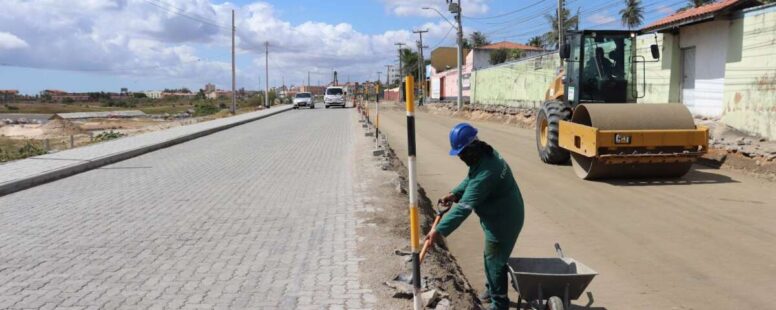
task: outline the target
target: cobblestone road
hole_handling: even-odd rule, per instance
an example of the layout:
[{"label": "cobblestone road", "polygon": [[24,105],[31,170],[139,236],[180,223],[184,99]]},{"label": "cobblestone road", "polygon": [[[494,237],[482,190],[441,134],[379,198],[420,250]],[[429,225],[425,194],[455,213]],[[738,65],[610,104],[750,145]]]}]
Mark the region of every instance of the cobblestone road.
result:
[{"label": "cobblestone road", "polygon": [[288,112],[169,148],[0,198],[0,309],[52,308],[75,309],[155,308],[212,309],[306,309],[373,308],[374,295],[359,282],[354,213],[360,198],[353,193],[352,163],[355,133],[350,110],[315,109]]}]

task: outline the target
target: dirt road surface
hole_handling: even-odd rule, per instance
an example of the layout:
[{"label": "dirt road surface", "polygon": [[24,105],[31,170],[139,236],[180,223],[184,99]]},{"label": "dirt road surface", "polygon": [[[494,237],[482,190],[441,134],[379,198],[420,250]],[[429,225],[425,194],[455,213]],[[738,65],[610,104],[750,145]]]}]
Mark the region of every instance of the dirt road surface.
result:
[{"label": "dirt road surface", "polygon": [[[690,173],[680,180],[591,182],[578,179],[570,166],[551,166],[543,164],[536,154],[533,130],[485,122],[473,122],[480,131],[480,138],[494,146],[510,164],[523,194],[526,205],[526,222],[513,255],[524,257],[553,256],[553,242],[559,242],[568,256],[573,257],[595,269],[599,274],[588,288],[594,298],[593,309],[767,309],[776,304],[776,247],[776,184],[731,171],[711,169],[696,165]],[[432,200],[443,196],[464,177],[467,169],[459,159],[448,156],[448,131],[460,120],[425,113],[421,110],[416,114],[419,180]],[[484,287],[482,260],[482,234],[476,215],[472,215],[448,240],[452,251],[473,286],[479,289]],[[404,112],[397,106],[382,104],[380,118],[381,129],[400,158],[406,159],[406,124]],[[583,297],[575,304],[586,305],[588,297]]]}]

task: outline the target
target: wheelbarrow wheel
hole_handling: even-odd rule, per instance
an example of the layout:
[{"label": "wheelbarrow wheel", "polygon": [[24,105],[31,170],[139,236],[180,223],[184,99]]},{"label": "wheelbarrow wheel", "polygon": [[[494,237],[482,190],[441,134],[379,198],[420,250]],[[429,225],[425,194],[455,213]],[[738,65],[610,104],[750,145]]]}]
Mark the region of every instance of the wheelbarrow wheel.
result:
[{"label": "wheelbarrow wheel", "polygon": [[558,297],[553,296],[548,299],[546,307],[547,310],[564,310],[563,301]]}]

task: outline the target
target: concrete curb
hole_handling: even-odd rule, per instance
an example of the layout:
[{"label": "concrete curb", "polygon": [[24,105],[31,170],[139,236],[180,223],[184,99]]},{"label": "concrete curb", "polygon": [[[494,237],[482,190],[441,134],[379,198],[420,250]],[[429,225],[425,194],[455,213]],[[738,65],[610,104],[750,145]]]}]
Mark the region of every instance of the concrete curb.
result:
[{"label": "concrete curb", "polygon": [[293,110],[292,106],[278,108],[269,113],[207,129],[183,135],[172,139],[159,141],[142,147],[128,149],[124,150],[104,156],[82,161],[81,163],[60,168],[5,183],[0,185],[0,197],[36,186],[61,179],[101,167],[145,154],[154,151],[172,146],[218,132],[251,122],[272,116],[286,111]]}]

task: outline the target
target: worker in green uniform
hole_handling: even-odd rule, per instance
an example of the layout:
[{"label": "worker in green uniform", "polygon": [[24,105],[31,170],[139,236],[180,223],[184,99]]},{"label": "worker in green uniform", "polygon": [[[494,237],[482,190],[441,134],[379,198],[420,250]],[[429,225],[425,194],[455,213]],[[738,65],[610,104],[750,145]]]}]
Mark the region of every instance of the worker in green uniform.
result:
[{"label": "worker in green uniform", "polygon": [[509,301],[507,294],[508,290],[508,272],[507,263],[523,225],[524,217],[524,206],[522,196],[508,164],[491,146],[477,138],[477,129],[466,123],[462,123],[455,126],[450,132],[451,156],[458,156],[469,168],[466,178],[445,197],[440,200],[447,206],[455,204],[448,213],[426,237],[433,242],[441,236],[449,236],[473,211],[480,217],[480,223],[485,235],[484,262],[487,287],[491,303],[491,309],[508,309]]}]

